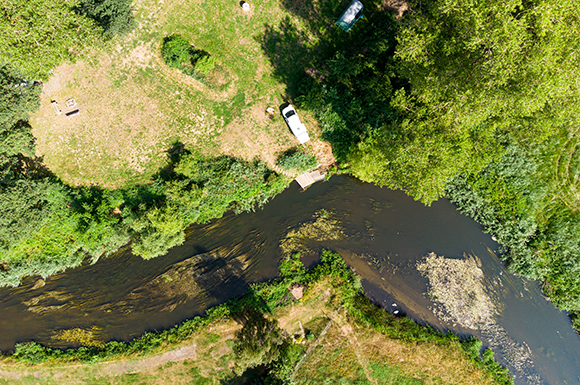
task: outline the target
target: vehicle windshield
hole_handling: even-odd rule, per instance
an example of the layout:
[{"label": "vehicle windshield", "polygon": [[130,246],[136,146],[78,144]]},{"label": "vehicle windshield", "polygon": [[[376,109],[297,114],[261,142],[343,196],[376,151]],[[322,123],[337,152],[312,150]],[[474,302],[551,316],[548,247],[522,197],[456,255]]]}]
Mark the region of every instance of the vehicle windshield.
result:
[{"label": "vehicle windshield", "polygon": [[296,112],[292,110],[290,111],[287,113],[286,113],[285,117],[288,118],[289,118],[294,115],[296,114]]}]

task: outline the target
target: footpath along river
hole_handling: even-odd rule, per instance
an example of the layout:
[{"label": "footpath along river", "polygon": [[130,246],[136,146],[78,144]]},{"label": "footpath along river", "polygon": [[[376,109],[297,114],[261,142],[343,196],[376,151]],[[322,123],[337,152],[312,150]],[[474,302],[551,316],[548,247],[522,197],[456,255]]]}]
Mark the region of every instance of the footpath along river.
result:
[{"label": "footpath along river", "polygon": [[[362,183],[350,177],[340,176],[312,186],[302,193],[295,183],[259,211],[237,215],[230,214],[204,225],[195,225],[189,229],[186,243],[173,249],[165,256],[146,261],[132,255],[128,248],[92,265],[85,265],[48,278],[45,283],[30,277],[19,288],[0,288],[0,351],[11,351],[17,342],[35,340],[50,346],[67,347],[70,343],[53,338],[56,330],[97,327],[103,340],[128,340],[146,331],[164,329],[199,314],[209,307],[244,293],[250,284],[275,277],[282,254],[279,245],[289,231],[314,220],[321,209],[340,222],[344,236],[337,240],[310,240],[307,246],[317,251],[324,247],[338,251],[361,276],[367,295],[390,311],[408,315],[417,321],[466,336],[473,334],[493,349],[501,362],[507,365],[519,384],[580,384],[580,338],[573,330],[566,314],[558,310],[543,297],[538,284],[510,274],[496,256],[498,245],[473,221],[457,212],[452,204],[443,198],[428,208],[402,193]],[[442,316],[428,295],[428,281],[416,267],[430,253],[464,261],[467,256],[479,261],[485,291],[497,309],[485,326],[469,328]]]}]

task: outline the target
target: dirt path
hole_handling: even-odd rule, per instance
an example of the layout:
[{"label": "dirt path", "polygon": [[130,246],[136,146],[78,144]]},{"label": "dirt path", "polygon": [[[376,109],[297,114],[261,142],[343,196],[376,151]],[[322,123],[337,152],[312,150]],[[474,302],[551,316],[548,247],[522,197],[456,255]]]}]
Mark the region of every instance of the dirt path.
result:
[{"label": "dirt path", "polygon": [[338,318],[336,321],[339,326],[342,333],[353,349],[359,363],[363,370],[368,381],[373,384],[378,385],[377,379],[372,377],[372,372],[369,366],[368,360],[364,358],[364,356],[361,352],[362,347],[351,325],[346,322],[341,318]]},{"label": "dirt path", "polygon": [[[143,358],[115,361],[111,361],[94,364],[93,368],[103,376],[127,374],[133,374],[146,371],[163,365],[169,362],[177,362],[196,358],[197,345],[195,344],[180,347],[180,348],[168,351],[158,355]],[[0,379],[9,379],[18,380],[23,377],[32,376],[39,378],[46,378],[51,377],[56,378],[60,377],[69,370],[88,365],[84,363],[69,365],[63,366],[59,372],[55,373],[54,370],[18,371],[12,371],[4,369],[0,369]]]},{"label": "dirt path", "polygon": [[292,376],[294,377],[298,371],[303,362],[304,362],[309,355],[316,347],[323,338],[328,331],[332,325],[334,319],[335,319],[342,307],[342,304],[334,313],[331,318],[329,322],[314,343],[310,346],[305,354],[295,367]]}]

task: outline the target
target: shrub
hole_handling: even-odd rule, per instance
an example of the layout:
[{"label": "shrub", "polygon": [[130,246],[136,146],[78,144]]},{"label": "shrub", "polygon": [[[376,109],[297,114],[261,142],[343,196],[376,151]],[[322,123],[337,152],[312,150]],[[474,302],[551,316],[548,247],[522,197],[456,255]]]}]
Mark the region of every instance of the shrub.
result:
[{"label": "shrub", "polygon": [[196,51],[192,45],[181,36],[175,34],[165,38],[163,42],[161,52],[163,60],[168,66],[182,70],[191,65],[192,63],[192,59],[196,59]]},{"label": "shrub", "polygon": [[198,59],[196,63],[195,64],[195,71],[204,76],[206,76],[214,69],[216,64],[215,62],[215,58],[211,56],[207,55]]},{"label": "shrub", "polygon": [[304,172],[310,169],[317,167],[318,163],[315,157],[311,155],[302,152],[295,149],[290,149],[282,154],[277,161],[277,165],[281,168],[285,170],[293,170],[299,172]]}]

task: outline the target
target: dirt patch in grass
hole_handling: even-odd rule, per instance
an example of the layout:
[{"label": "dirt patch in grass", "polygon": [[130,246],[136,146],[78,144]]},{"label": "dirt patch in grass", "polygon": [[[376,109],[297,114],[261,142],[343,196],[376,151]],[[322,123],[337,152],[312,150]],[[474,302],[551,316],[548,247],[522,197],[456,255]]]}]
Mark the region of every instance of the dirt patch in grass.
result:
[{"label": "dirt patch in grass", "polygon": [[[74,67],[67,66],[57,69],[56,76],[57,80],[50,80],[41,97],[41,106],[39,112],[32,119],[33,134],[37,139],[37,154],[43,157],[46,164],[64,180],[74,185],[85,184],[97,184],[107,187],[118,187],[128,182],[140,182],[148,180],[155,169],[161,167],[165,160],[161,152],[169,146],[170,138],[166,136],[162,129],[164,118],[158,114],[159,101],[148,95],[146,89],[133,84],[122,89],[112,87],[109,80],[113,65],[112,57],[102,56],[96,66],[91,66],[85,63],[77,63]],[[81,113],[72,117],[66,117],[64,113],[68,112],[64,102],[70,98],[74,98]],[[51,100],[56,100],[63,111],[61,115],[56,115],[51,105]],[[84,75],[91,72],[91,78]]]},{"label": "dirt patch in grass", "polygon": [[272,120],[268,118],[265,112],[270,105],[268,102],[260,101],[246,110],[247,115],[239,117],[226,127],[221,138],[221,145],[220,152],[228,155],[238,157],[250,161],[256,159],[260,159],[266,162],[271,166],[275,164],[277,159],[278,154],[298,144],[297,140],[289,131],[282,119]]},{"label": "dirt patch in grass", "polygon": [[317,159],[322,169],[328,169],[332,165],[336,163],[336,160],[333,154],[331,145],[327,142],[316,139],[312,140],[311,139],[312,153]]},{"label": "dirt patch in grass", "polygon": [[393,10],[397,12],[396,18],[399,20],[403,17],[404,13],[408,11],[409,10],[409,6],[407,1],[405,0],[385,0],[379,7],[380,10],[384,11],[389,10]]}]

